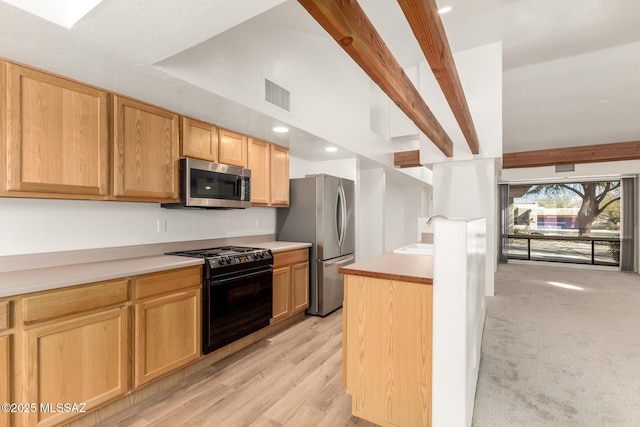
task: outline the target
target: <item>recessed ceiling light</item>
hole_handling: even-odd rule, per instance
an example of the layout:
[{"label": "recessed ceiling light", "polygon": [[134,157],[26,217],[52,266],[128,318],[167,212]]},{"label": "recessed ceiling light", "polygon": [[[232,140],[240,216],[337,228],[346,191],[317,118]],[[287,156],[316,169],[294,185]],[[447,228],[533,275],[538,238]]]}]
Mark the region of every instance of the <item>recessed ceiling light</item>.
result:
[{"label": "recessed ceiling light", "polygon": [[279,133],[286,133],[290,130],[289,129],[283,126],[277,126],[273,128],[273,131]]},{"label": "recessed ceiling light", "polygon": [[331,152],[336,152],[338,149],[335,147],[328,147],[324,149],[326,150],[324,151]]},{"label": "recessed ceiling light", "polygon": [[439,14],[444,14],[450,12],[452,9],[452,7],[448,6],[447,6],[440,8],[438,11]]},{"label": "recessed ceiling light", "polygon": [[602,99],[596,104],[600,107],[604,107],[608,106],[609,102],[608,100],[604,99]]}]

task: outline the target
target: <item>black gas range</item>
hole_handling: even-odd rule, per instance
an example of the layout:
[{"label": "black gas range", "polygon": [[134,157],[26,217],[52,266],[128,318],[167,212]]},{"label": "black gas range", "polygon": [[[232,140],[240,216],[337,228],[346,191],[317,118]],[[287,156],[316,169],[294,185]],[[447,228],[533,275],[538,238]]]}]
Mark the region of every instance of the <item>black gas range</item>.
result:
[{"label": "black gas range", "polygon": [[168,253],[168,255],[188,256],[205,259],[203,274],[203,352],[206,354],[211,352],[269,325],[272,314],[272,284],[273,274],[272,270],[273,256],[269,249],[235,246],[220,247]]}]

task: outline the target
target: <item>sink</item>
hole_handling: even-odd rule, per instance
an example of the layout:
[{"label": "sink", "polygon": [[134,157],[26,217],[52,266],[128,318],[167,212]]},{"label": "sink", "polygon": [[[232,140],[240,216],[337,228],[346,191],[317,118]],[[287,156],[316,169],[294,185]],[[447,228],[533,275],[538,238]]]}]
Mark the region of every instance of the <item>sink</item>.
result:
[{"label": "sink", "polygon": [[414,243],[404,247],[394,250],[394,253],[417,254],[420,255],[433,255],[433,244],[419,243]]}]

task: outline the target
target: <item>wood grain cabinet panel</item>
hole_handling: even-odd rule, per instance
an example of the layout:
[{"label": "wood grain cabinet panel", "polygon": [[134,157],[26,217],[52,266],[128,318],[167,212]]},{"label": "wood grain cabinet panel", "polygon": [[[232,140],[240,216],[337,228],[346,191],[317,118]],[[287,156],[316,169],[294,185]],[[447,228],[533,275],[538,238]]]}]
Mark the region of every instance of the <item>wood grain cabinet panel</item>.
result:
[{"label": "wood grain cabinet panel", "polygon": [[271,160],[271,193],[270,204],[273,206],[279,206],[284,207],[289,206],[289,152],[288,148],[283,147],[272,144],[270,154]]},{"label": "wood grain cabinet panel", "polygon": [[11,302],[8,300],[0,301],[0,332],[8,329],[11,327],[10,316],[10,306]]},{"label": "wood grain cabinet panel", "polygon": [[[37,404],[78,403],[87,403],[84,408],[87,412],[108,401],[125,394],[128,390],[129,366],[128,356],[129,350],[129,306],[122,306],[78,317],[69,318],[30,329],[26,331],[26,365],[28,402]],[[46,411],[35,414],[27,414],[30,420],[29,425],[52,426],[79,415],[77,412],[51,412]]]},{"label": "wood grain cabinet panel", "polygon": [[179,157],[178,153],[179,143],[179,122],[178,115],[162,109],[118,96],[114,96],[113,131],[113,198],[118,200],[170,202],[177,201],[179,194]]},{"label": "wood grain cabinet panel", "polygon": [[292,315],[306,310],[309,306],[309,265],[308,261],[303,263],[297,264],[291,266],[292,274]]},{"label": "wood grain cabinet panel", "polygon": [[[10,362],[11,358],[10,353],[11,335],[0,336],[0,404],[14,402],[10,395],[11,385],[11,377]],[[0,411],[0,425],[5,426],[10,426],[10,412]]]},{"label": "wood grain cabinet panel", "polygon": [[309,305],[309,252],[307,248],[282,252],[274,254],[273,287],[273,316],[271,320],[271,324],[281,321],[307,309]]},{"label": "wood grain cabinet panel", "polygon": [[276,323],[289,317],[291,310],[291,293],[290,289],[291,285],[291,271],[290,266],[284,266],[286,267],[274,268],[273,273],[273,306],[271,324]]},{"label": "wood grain cabinet panel", "polygon": [[108,94],[104,91],[69,80],[7,62],[0,62],[0,76],[5,75],[3,83],[6,89],[5,109],[2,121],[6,135],[2,149],[0,187],[2,194],[9,196],[58,198],[108,199],[109,194],[109,167]]},{"label": "wood grain cabinet panel", "polygon": [[139,276],[136,280],[135,289],[136,300],[134,306],[134,387],[137,388],[177,369],[200,357],[202,350],[201,266],[196,266]]},{"label": "wood grain cabinet panel", "polygon": [[253,205],[260,206],[267,206],[284,207],[289,206],[289,149],[269,143],[253,139],[249,139],[248,147],[249,145],[248,167],[252,172],[251,180],[252,184],[252,193],[251,200]]},{"label": "wood grain cabinet panel", "polygon": [[248,167],[251,171],[251,201],[252,205],[263,206],[268,206],[270,203],[271,185],[270,150],[271,144],[266,142],[250,138],[248,142]]},{"label": "wood grain cabinet panel", "polygon": [[182,117],[181,134],[181,156],[196,158],[213,162],[218,162],[218,129],[212,125],[186,117]]},{"label": "wood grain cabinet panel", "polygon": [[135,389],[192,361],[198,359],[201,353],[201,292],[199,288],[188,291],[147,299],[135,304],[135,346],[134,350],[135,368]]},{"label": "wood grain cabinet panel", "polygon": [[24,297],[21,302],[24,321],[24,325],[53,319],[119,304],[127,303],[129,296],[129,279],[119,279],[111,281],[101,282],[88,285],[78,286],[65,289],[43,292]]},{"label": "wood grain cabinet panel", "polygon": [[247,136],[224,129],[219,129],[218,146],[218,159],[219,163],[237,166],[247,168],[247,149]]},{"label": "wood grain cabinet panel", "polygon": [[383,426],[431,426],[432,334],[433,287],[429,285],[350,275],[345,275],[345,299],[343,311],[343,382],[346,392],[352,395],[352,414]]}]

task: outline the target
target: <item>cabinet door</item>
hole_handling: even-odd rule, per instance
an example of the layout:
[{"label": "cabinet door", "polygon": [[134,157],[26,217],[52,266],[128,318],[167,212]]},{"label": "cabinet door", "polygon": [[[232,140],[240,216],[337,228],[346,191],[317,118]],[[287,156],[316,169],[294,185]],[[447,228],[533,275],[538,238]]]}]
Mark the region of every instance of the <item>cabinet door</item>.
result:
[{"label": "cabinet door", "polygon": [[136,388],[162,375],[170,372],[194,360],[198,359],[201,353],[201,296],[200,289],[186,291],[144,300],[135,305],[135,347],[134,351],[135,369],[135,384]]},{"label": "cabinet door", "polygon": [[0,187],[7,196],[14,191],[26,196],[41,197],[91,199],[107,199],[109,192],[109,161],[108,96],[106,92],[68,80],[9,63],[0,63],[0,67],[6,71],[6,146],[2,148],[2,183]]},{"label": "cabinet door", "polygon": [[158,108],[114,95],[114,106],[113,193],[115,199],[138,201],[151,201],[166,202],[177,201],[179,188],[178,140],[178,115]]},{"label": "cabinet door", "polygon": [[214,162],[218,162],[218,129],[212,125],[198,121],[183,116],[181,130],[182,134],[181,143],[182,145],[181,156],[188,157],[197,158]]},{"label": "cabinet door", "polygon": [[[26,331],[26,368],[28,384],[33,385],[28,388],[28,402],[40,405],[63,403],[86,403],[84,409],[88,411],[110,400],[123,395],[128,391],[129,353],[128,338],[129,340],[128,305],[61,321],[31,329]],[[77,415],[73,412],[45,412],[29,415],[36,418],[39,426],[47,426],[56,425]]]},{"label": "cabinet door", "polygon": [[253,139],[249,139],[248,146],[248,167],[251,171],[251,203],[254,205],[269,205],[270,201],[270,148],[271,144],[261,141]]},{"label": "cabinet door", "polygon": [[290,314],[291,308],[291,303],[290,298],[291,270],[289,266],[286,267],[274,268],[273,273],[273,309],[271,322],[272,324],[287,318]]},{"label": "cabinet door", "polygon": [[303,262],[305,263],[296,264],[291,267],[292,273],[292,308],[294,314],[305,310],[309,307],[309,266],[308,262]]},{"label": "cabinet door", "polygon": [[[0,404],[14,402],[10,395],[11,384],[10,357],[10,338],[9,334],[4,336],[0,336]],[[9,426],[10,412],[0,411],[0,425],[5,426]]]},{"label": "cabinet door", "polygon": [[218,158],[220,163],[247,168],[247,137],[243,135],[219,128],[219,143]]},{"label": "cabinet door", "polygon": [[289,149],[275,145],[271,145],[271,205],[276,206],[289,206]]}]

